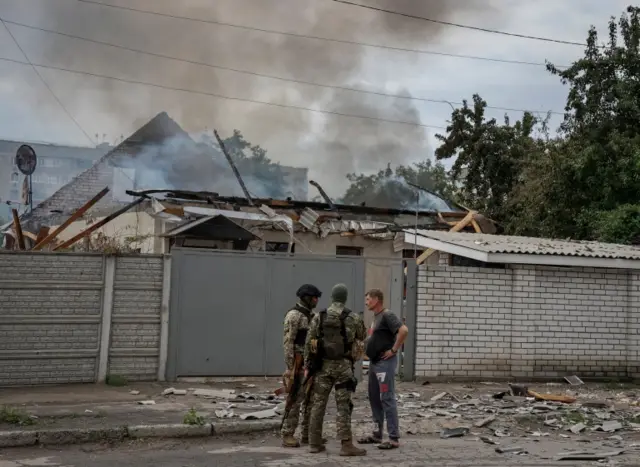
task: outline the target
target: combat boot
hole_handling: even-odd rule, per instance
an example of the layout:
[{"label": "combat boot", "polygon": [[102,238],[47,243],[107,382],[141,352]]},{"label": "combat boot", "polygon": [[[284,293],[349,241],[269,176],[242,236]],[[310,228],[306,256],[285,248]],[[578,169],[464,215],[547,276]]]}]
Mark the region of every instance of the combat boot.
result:
[{"label": "combat boot", "polygon": [[298,441],[294,436],[290,435],[287,435],[282,437],[282,446],[285,447],[292,448],[296,448],[300,447],[300,443]]},{"label": "combat boot", "polygon": [[343,440],[341,449],[339,455],[342,456],[350,456],[348,457],[357,456],[362,456],[366,455],[366,450],[357,447],[353,445],[353,443],[351,439],[347,440]]}]

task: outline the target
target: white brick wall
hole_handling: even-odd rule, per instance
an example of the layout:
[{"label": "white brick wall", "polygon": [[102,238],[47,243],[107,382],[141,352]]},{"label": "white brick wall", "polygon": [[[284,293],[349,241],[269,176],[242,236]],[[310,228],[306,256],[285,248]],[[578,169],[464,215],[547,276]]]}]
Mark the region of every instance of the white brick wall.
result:
[{"label": "white brick wall", "polygon": [[640,275],[624,270],[516,266],[507,269],[434,266],[420,268],[418,278],[416,377],[506,378],[511,377],[555,377],[575,374],[586,377],[621,376],[638,376],[639,338]]}]

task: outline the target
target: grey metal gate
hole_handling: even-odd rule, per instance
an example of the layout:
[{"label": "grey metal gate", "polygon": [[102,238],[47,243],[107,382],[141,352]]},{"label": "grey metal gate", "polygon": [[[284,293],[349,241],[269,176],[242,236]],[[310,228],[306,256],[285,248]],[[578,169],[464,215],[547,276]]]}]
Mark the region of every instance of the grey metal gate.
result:
[{"label": "grey metal gate", "polygon": [[320,308],[328,306],[331,287],[340,282],[346,284],[350,292],[347,306],[356,311],[362,311],[364,290],[364,263],[361,257],[292,256],[273,254],[249,254],[238,252],[221,252],[175,247],[172,251],[172,274],[169,349],[167,365],[167,380],[189,376],[280,376],[284,370],[282,343],[282,326],[285,313],[295,302],[296,289],[304,283],[313,283],[323,291]]}]

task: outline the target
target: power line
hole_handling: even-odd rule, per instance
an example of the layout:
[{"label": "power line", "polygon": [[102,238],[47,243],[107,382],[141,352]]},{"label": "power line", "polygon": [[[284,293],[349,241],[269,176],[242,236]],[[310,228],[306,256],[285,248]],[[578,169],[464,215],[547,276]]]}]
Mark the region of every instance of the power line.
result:
[{"label": "power line", "polygon": [[417,122],[406,121],[387,119],[375,117],[351,114],[333,111],[309,108],[300,106],[255,100],[244,98],[227,96],[211,92],[176,87],[143,81],[129,79],[94,73],[47,65],[28,63],[13,59],[0,57],[0,61],[10,62],[25,65],[30,65],[34,67],[59,71],[98,78],[112,80],[132,84],[199,95],[234,101],[238,101],[290,109],[306,111],[321,114],[355,118],[421,127],[426,128],[446,130],[446,127],[424,124]]},{"label": "power line", "polygon": [[42,82],[59,105],[62,109],[89,141],[95,146],[95,142],[93,140],[74,117],[58,97],[31,61],[7,25],[1,17],[0,21],[25,59]]},{"label": "power line", "polygon": [[[492,62],[519,65],[539,66],[546,67],[546,63],[506,59],[501,59],[479,56],[432,51],[420,49],[405,48],[332,38],[294,33],[254,27],[207,19],[176,15],[131,7],[118,5],[109,4],[94,0],[75,0],[78,2],[89,4],[98,5],[103,7],[158,16],[168,18],[189,21],[206,24],[210,24],[245,30],[298,38],[361,46],[364,47],[421,54]],[[565,64],[556,68],[569,68]]]},{"label": "power line", "polygon": [[367,9],[389,14],[415,19],[421,20],[437,24],[455,27],[489,33],[526,39],[576,46],[585,46],[588,44],[573,41],[569,41],[551,38],[521,34],[467,25],[445,21],[437,20],[425,17],[394,11],[344,0],[331,0],[335,2]]},{"label": "power line", "polygon": [[[330,85],[284,77],[217,65],[210,63],[172,56],[119,45],[112,43],[88,38],[30,25],[5,19],[0,18],[1,20],[6,23],[30,29],[105,46],[119,49],[127,51],[190,64],[237,73],[276,80],[318,87],[361,93],[407,100],[436,103],[462,105],[462,103],[439,99],[424,98],[374,91],[370,91],[362,89],[344,86]],[[486,107],[491,109],[505,111],[534,112],[530,110],[491,106]],[[549,113],[557,115],[563,115],[563,112],[552,111]]]}]

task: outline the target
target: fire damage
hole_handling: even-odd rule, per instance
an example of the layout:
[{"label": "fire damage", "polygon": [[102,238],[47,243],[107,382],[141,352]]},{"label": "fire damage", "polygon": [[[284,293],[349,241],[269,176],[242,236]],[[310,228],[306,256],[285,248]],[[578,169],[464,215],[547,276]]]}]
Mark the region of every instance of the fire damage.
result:
[{"label": "fire damage", "polygon": [[[360,236],[370,239],[393,242],[395,251],[402,249],[407,231],[414,235],[421,229],[495,233],[495,224],[479,213],[451,203],[455,208],[447,212],[383,208],[364,205],[345,205],[334,202],[320,184],[312,180],[307,183],[316,188],[324,202],[256,197],[250,192],[224,142],[214,129],[219,151],[225,156],[227,175],[232,175],[243,196],[226,196],[218,193],[219,167],[213,162],[212,147],[194,141],[165,113],[161,113],[103,157],[93,166],[21,218],[14,209],[13,221],[2,229],[5,233],[3,248],[11,250],[58,251],[81,249],[102,228],[130,211],[145,212],[162,222],[164,229],[152,235],[169,241],[169,250],[174,245],[238,250],[261,251],[266,250],[263,233],[267,231],[282,231],[286,233],[289,253],[295,244],[313,252],[298,235],[311,233],[321,239],[334,235],[351,238]],[[63,235],[74,223],[87,220],[91,216],[92,222],[72,236]],[[425,251],[417,259],[419,264],[425,261],[433,251]],[[211,191],[196,188],[211,187]]]}]

